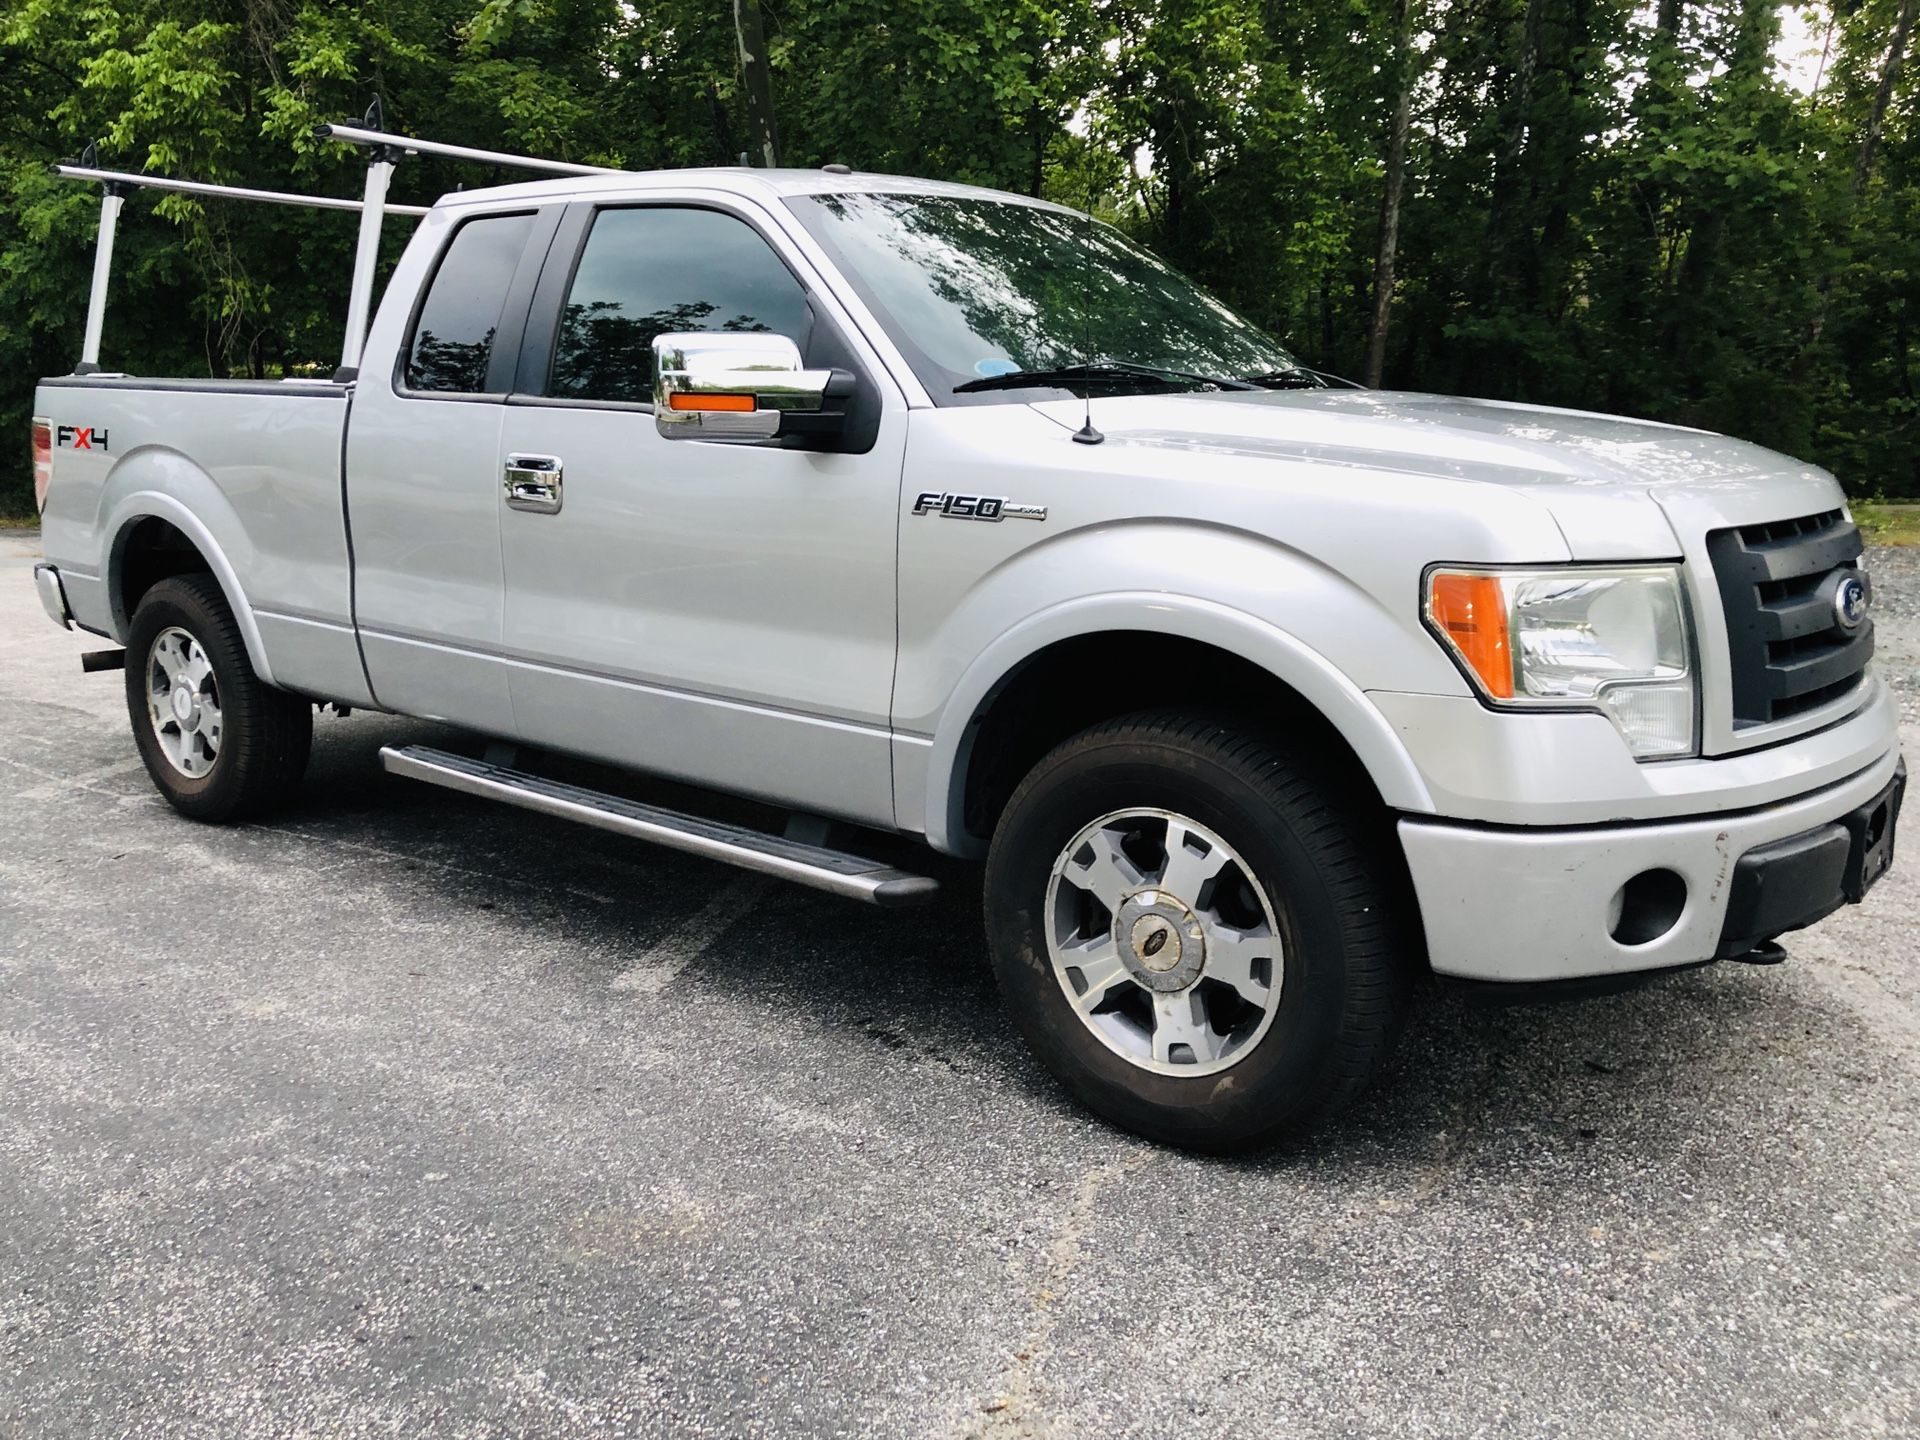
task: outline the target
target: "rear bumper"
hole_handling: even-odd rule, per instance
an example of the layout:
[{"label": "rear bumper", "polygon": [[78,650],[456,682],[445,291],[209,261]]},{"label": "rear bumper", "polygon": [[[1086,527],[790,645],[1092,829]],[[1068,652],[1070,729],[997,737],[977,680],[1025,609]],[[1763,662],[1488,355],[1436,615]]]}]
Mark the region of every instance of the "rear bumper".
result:
[{"label": "rear bumper", "polygon": [[[1398,827],[1420,905],[1432,967],[1440,974],[1481,981],[1531,983],[1680,967],[1743,951],[1759,940],[1813,923],[1864,891],[1890,857],[1903,762],[1891,747],[1874,762],[1843,781],[1780,803],[1743,811],[1680,820],[1560,829],[1486,827],[1403,817]],[[1670,871],[1684,886],[1683,894],[1669,882],[1622,894],[1628,882],[1651,871]],[[1651,895],[1649,913],[1623,925],[1623,911]],[[1868,835],[1877,808],[1885,834]]]},{"label": "rear bumper", "polygon": [[71,628],[73,617],[59,573],[53,565],[43,562],[36,564],[34,572],[35,586],[44,609],[51,619],[65,628]]}]

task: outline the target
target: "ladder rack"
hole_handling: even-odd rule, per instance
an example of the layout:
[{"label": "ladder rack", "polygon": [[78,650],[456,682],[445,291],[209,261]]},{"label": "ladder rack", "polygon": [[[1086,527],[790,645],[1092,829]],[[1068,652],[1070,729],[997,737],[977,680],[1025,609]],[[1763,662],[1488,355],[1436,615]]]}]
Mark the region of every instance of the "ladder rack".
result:
[{"label": "ladder rack", "polygon": [[507,153],[396,135],[383,129],[381,105],[376,99],[360,126],[327,124],[317,127],[315,137],[366,147],[369,151],[365,188],[361,199],[256,189],[104,169],[94,163],[95,147],[90,144],[78,162],[50,166],[55,177],[101,183],[103,194],[86,325],[77,376],[100,372],[99,353],[117,223],[127,190],[140,188],[306,208],[357,212],[360,216],[341,363],[333,378],[342,383],[356,379],[363,352],[382,222],[387,215],[425,217],[430,207],[389,203],[385,197],[395,165],[407,155],[429,155],[564,175],[626,174],[618,169]]},{"label": "ladder rack", "polygon": [[[364,201],[342,197],[314,196],[193,181],[65,163],[50,166],[52,174],[62,178],[97,181],[108,185],[215,196],[300,207],[360,211],[364,208]],[[388,203],[383,206],[386,214],[425,216],[431,207]]]}]

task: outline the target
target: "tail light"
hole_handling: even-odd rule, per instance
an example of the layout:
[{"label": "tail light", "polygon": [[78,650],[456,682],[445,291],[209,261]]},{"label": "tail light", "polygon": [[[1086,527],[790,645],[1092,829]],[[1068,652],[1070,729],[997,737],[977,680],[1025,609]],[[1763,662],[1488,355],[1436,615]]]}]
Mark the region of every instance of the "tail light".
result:
[{"label": "tail light", "polygon": [[32,421],[32,452],[34,491],[37,510],[44,512],[53,469],[53,433],[51,420],[36,416]]}]

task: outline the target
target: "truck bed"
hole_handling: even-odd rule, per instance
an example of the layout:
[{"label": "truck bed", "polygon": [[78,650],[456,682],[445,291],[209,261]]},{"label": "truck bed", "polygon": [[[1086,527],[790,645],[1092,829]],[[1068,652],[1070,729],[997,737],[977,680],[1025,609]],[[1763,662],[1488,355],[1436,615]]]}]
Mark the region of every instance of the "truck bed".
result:
[{"label": "truck bed", "polygon": [[[255,668],[276,684],[321,698],[367,703],[367,691],[352,627],[351,565],[340,467],[351,390],[327,381],[200,380],[99,374],[45,379],[36,391],[35,414],[53,425],[55,475],[42,525],[45,553],[60,569],[77,624],[124,642],[128,619],[110,586],[122,557],[113,548],[167,539],[155,525],[173,525],[207,555],[241,623]],[[151,517],[131,531],[124,521],[137,513]]]}]

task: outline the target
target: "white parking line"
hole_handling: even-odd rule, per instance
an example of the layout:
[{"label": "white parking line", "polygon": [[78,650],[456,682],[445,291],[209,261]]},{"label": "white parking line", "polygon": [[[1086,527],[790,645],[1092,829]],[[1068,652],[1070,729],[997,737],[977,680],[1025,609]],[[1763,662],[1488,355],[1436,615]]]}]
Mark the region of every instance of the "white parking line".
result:
[{"label": "white parking line", "polygon": [[695,915],[675,925],[670,933],[641,955],[612,981],[610,988],[618,993],[648,996],[661,994],[687,966],[706,952],[754,908],[776,882],[766,876],[749,873],[738,876],[721,887]]}]

